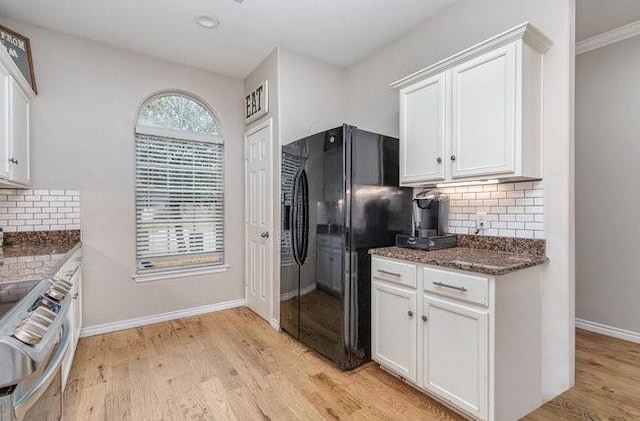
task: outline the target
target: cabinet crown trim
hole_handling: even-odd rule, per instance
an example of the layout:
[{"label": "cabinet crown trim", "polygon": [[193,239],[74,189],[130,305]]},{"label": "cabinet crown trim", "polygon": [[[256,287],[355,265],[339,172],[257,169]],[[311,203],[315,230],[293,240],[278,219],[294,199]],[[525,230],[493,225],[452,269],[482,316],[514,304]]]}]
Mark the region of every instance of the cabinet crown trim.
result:
[{"label": "cabinet crown trim", "polygon": [[553,44],[551,40],[540,31],[527,21],[506,31],[488,39],[434,64],[417,71],[397,81],[390,84],[391,89],[398,90],[430,76],[447,70],[455,66],[487,52],[519,40],[523,40],[527,44],[542,54],[546,53]]}]

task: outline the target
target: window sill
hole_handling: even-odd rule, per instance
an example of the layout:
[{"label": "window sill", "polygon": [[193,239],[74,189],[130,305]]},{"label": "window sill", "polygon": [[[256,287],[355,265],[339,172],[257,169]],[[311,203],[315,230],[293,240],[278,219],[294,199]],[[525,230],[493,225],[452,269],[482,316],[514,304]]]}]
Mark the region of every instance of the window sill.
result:
[{"label": "window sill", "polygon": [[188,269],[168,270],[169,271],[133,275],[132,278],[137,282],[147,282],[194,276],[221,273],[225,272],[229,269],[230,265],[220,265],[218,266],[204,267]]}]

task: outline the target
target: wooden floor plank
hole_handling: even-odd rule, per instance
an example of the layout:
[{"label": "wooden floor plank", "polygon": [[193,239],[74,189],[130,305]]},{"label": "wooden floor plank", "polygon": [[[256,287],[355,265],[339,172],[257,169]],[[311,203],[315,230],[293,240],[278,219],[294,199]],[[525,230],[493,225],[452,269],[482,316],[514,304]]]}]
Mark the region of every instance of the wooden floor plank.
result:
[{"label": "wooden floor plank", "polygon": [[[327,360],[286,334],[274,331],[268,324],[246,308],[225,311],[81,339],[65,393],[65,420],[338,420],[425,420],[460,420],[459,416],[437,402],[370,363],[350,372],[342,372]],[[576,341],[576,386],[528,416],[526,420],[640,420],[640,345],[578,330]]]}]

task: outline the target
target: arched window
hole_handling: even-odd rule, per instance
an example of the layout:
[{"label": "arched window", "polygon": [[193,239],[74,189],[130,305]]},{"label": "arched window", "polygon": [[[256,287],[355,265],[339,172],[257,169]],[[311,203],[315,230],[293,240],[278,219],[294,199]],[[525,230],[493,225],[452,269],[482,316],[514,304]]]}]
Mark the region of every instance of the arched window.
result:
[{"label": "arched window", "polygon": [[137,269],[138,275],[151,274],[159,271],[191,269],[224,264],[224,144],[217,119],[200,101],[182,94],[166,93],[151,97],[141,106],[135,131],[136,147],[136,247]]}]

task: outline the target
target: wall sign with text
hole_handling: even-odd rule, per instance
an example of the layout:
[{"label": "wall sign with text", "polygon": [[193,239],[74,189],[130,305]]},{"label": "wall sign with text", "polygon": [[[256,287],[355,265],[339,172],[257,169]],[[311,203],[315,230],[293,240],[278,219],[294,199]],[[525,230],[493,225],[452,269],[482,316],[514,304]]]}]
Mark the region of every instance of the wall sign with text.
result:
[{"label": "wall sign with text", "polygon": [[0,24],[0,44],[4,46],[18,68],[32,88],[37,94],[37,90],[33,66],[30,43],[28,38],[5,27]]},{"label": "wall sign with text", "polygon": [[259,86],[254,89],[245,96],[245,123],[249,124],[264,116],[268,113],[268,81],[264,79]]}]

